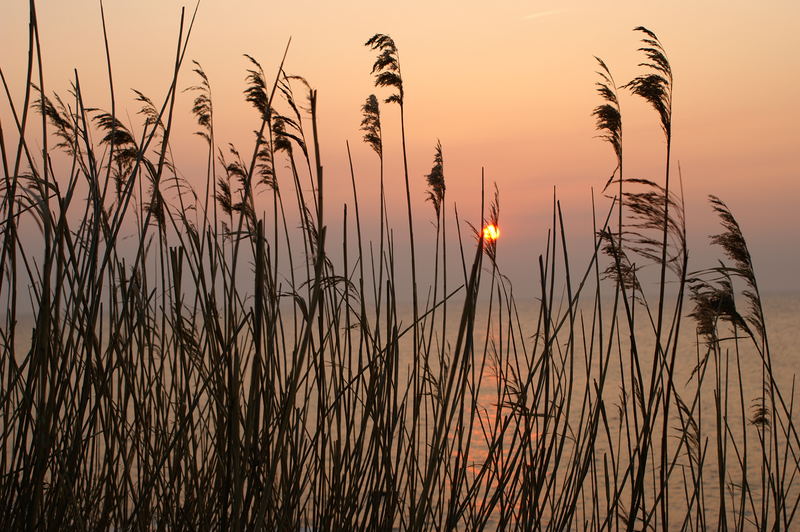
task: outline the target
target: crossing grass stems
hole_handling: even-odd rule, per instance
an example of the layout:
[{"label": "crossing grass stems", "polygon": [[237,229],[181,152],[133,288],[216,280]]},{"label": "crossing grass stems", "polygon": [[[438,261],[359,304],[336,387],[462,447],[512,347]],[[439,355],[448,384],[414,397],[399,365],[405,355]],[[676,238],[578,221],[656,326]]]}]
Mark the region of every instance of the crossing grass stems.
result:
[{"label": "crossing grass stems", "polygon": [[[796,521],[800,442],[793,420],[794,391],[777,386],[760,293],[743,232],[723,200],[710,198],[723,230],[712,238],[725,258],[714,268],[689,273],[683,199],[670,167],[673,76],[665,49],[654,32],[640,26],[644,73],[618,88],[606,63],[598,58],[600,103],[594,111],[600,137],[610,143],[617,164],[604,190],[608,205],[596,215],[594,247],[587,264],[571,264],[565,225],[557,198],[545,252],[538,258],[536,312],[523,313],[496,260],[503,243],[483,240],[481,226],[499,221],[499,194],[496,187],[485,213],[474,219],[475,239],[461,232],[465,222],[446,196],[446,151],[437,143],[426,187],[436,226],[433,264],[418,264],[405,140],[404,95],[397,44],[381,33],[366,42],[375,53],[376,84],[401,114],[410,265],[399,260],[384,193],[384,155],[381,113],[393,112],[371,94],[362,108],[364,139],[379,161],[361,176],[350,166],[353,196],[337,222],[326,206],[315,91],[305,79],[285,73],[285,52],[272,77],[249,55],[244,95],[256,112],[252,145],[246,151],[220,142],[214,128],[213,83],[197,61],[191,67],[197,83],[185,90],[178,85],[195,16],[181,16],[172,75],[162,101],[138,93],[140,124],[122,122],[103,17],[110,111],[97,110],[84,101],[77,72],[68,99],[47,93],[35,6],[31,1],[26,80],[18,94],[2,78],[10,121],[0,125],[3,178],[0,293],[5,309],[1,337],[0,524],[4,529],[247,529],[288,530],[469,529],[638,530],[654,528],[787,529]],[[621,89],[645,99],[656,110],[667,148],[663,183],[623,176]],[[188,89],[206,164],[205,183],[197,189],[181,177],[171,156],[177,93]],[[380,179],[378,242],[364,238],[356,183],[364,179]],[[756,356],[761,370],[758,395],[748,396],[741,361]],[[408,292],[397,271],[411,267],[413,307],[410,324],[400,301]],[[650,300],[639,280],[649,264],[658,271],[658,297]],[[696,328],[695,358],[679,345],[680,326]],[[417,269],[433,269],[433,286],[418,291]],[[20,321],[20,307],[29,300],[35,315],[30,329]],[[693,365],[690,383],[677,382],[676,365]],[[23,231],[39,230],[41,246],[23,245]],[[342,223],[342,242],[328,240],[331,223]],[[701,410],[711,400],[713,419],[702,419]]]}]

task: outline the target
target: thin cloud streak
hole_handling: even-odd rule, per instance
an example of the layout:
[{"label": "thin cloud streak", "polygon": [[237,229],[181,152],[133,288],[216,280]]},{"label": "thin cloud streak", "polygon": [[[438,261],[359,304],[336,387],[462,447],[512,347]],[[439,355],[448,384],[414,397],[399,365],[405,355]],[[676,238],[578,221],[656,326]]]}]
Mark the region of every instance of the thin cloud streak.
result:
[{"label": "thin cloud streak", "polygon": [[554,10],[549,10],[533,13],[522,17],[522,20],[533,20],[549,16],[563,13],[568,10],[562,9],[556,9]]}]

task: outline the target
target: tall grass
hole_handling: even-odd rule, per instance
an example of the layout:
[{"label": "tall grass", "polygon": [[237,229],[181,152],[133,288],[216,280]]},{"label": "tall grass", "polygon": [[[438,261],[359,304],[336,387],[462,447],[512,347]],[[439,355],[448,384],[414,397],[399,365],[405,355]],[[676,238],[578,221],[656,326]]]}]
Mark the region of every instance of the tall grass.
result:
[{"label": "tall grass", "polygon": [[[723,227],[712,239],[730,263],[689,273],[683,200],[670,177],[672,71],[657,35],[642,27],[647,72],[624,86],[654,106],[667,141],[664,182],[623,177],[622,116],[616,85],[607,64],[600,60],[598,130],[613,148],[617,166],[605,189],[618,191],[596,215],[594,249],[587,263],[575,265],[557,197],[545,252],[539,256],[536,307],[518,302],[496,259],[502,245],[483,237],[482,226],[500,220],[499,192],[495,189],[471,236],[445,193],[445,151],[437,144],[427,184],[437,226],[433,265],[416,264],[409,166],[404,165],[411,265],[399,260],[384,193],[384,148],[378,99],[369,95],[362,109],[364,139],[378,157],[379,242],[364,240],[355,168],[350,164],[353,199],[338,218],[324,209],[326,186],[318,131],[317,94],[304,79],[284,73],[284,56],[273,76],[250,56],[244,97],[256,110],[250,151],[220,144],[214,129],[213,82],[195,62],[192,111],[205,146],[206,177],[199,190],[181,178],[170,153],[178,87],[194,18],[181,18],[172,77],[161,103],[138,92],[142,123],[126,125],[118,118],[110,53],[106,43],[111,110],[102,112],[85,103],[77,73],[68,99],[47,95],[34,5],[31,1],[27,77],[19,98],[2,77],[11,124],[0,124],[3,183],[0,294],[5,306],[1,343],[0,525],[5,529],[265,529],[269,530],[432,529],[790,529],[800,498],[793,482],[799,471],[800,440],[794,424],[794,390],[777,386],[758,284],[742,230],[722,199],[710,198]],[[379,85],[396,89],[387,101],[400,104],[404,162],[403,90],[397,45],[380,33],[366,43],[379,53],[373,69]],[[642,290],[641,273],[650,264],[657,270],[657,299]],[[431,268],[434,285],[418,291],[416,268]],[[398,271],[411,266],[411,287],[402,286]],[[18,310],[29,301],[34,319],[29,326]],[[342,223],[342,242],[329,240],[331,226]],[[445,257],[458,250],[461,267],[449,268]],[[697,329],[695,345],[684,341],[690,328]],[[759,368],[755,389],[748,371]],[[685,317],[685,296],[694,307]],[[410,291],[412,309],[401,303]]]}]

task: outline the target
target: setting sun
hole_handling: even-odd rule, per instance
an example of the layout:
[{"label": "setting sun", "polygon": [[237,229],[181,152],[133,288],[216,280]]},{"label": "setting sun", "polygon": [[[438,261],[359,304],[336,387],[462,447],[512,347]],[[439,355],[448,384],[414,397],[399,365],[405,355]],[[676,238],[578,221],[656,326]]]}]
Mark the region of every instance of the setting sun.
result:
[{"label": "setting sun", "polygon": [[498,239],[500,235],[499,227],[493,224],[489,224],[484,227],[483,232],[483,236],[485,240],[490,241],[494,241]]}]

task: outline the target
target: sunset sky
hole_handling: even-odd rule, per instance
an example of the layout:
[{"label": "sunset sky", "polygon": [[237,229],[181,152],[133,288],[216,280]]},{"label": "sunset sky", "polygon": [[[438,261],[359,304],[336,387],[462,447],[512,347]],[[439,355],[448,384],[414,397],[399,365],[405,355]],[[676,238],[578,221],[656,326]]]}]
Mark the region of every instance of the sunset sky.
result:
[{"label": "sunset sky", "polygon": [[[658,34],[675,71],[673,164],[681,169],[687,209],[691,270],[713,265],[719,253],[709,251],[707,235],[719,229],[705,198],[714,193],[726,201],[744,230],[762,286],[768,290],[800,290],[800,47],[800,3],[787,1],[625,2],[446,1],[362,2],[206,0],[200,4],[187,55],[203,64],[212,84],[218,142],[251,150],[258,116],[242,97],[247,53],[258,59],[272,79],[288,39],[292,39],[284,69],[303,76],[318,90],[322,151],[329,194],[326,203],[332,225],[340,223],[342,203],[352,201],[345,141],[351,142],[363,217],[369,223],[377,219],[377,160],[360,138],[360,107],[369,94],[388,97],[388,90],[374,88],[370,71],[375,54],[362,44],[376,32],[392,35],[399,49],[404,83],[413,205],[420,233],[434,221],[433,207],[425,201],[425,175],[430,171],[436,140],[442,140],[449,217],[455,201],[463,218],[477,223],[481,167],[485,168],[487,188],[495,181],[500,189],[502,237],[498,244],[498,261],[516,285],[531,285],[550,220],[554,185],[568,221],[568,235],[579,256],[591,240],[591,190],[594,186],[598,211],[605,212],[609,202],[599,194],[615,165],[610,147],[595,136],[592,109],[601,102],[595,92],[595,55],[604,58],[620,86],[642,71],[637,26],[642,24]],[[158,0],[105,1],[115,86],[124,123],[140,124],[129,88],[136,88],[161,103],[170,81],[182,5],[190,18],[195,3]],[[66,94],[76,68],[88,106],[110,108],[99,2],[78,0],[38,2],[46,91]],[[626,92],[622,97],[626,176],[663,180],[664,144],[655,112]],[[21,102],[27,55],[27,3],[17,0],[0,6],[0,64],[17,105]],[[200,186],[205,171],[204,146],[190,112],[191,96],[181,95],[173,141],[175,160],[184,177]],[[383,105],[390,215],[397,230],[403,228],[405,207],[396,105]],[[179,80],[182,89],[196,83],[188,61]],[[4,131],[12,130],[6,98],[0,105]]]}]

